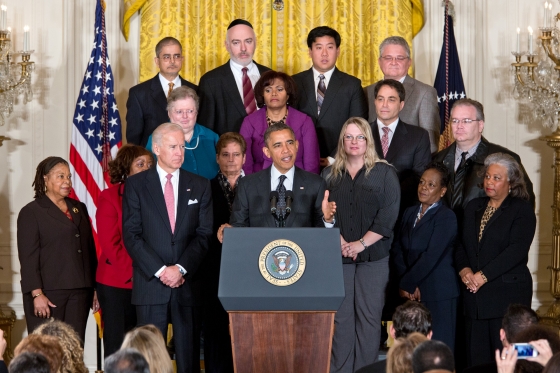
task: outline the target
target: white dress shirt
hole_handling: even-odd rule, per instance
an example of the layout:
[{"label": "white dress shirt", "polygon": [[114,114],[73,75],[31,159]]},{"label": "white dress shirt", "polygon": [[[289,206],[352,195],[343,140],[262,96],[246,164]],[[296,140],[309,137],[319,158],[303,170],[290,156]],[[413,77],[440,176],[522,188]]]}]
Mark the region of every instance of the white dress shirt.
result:
[{"label": "white dress shirt", "polygon": [[173,81],[169,81],[160,73],[158,76],[164,92],[166,97],[169,90],[169,83],[174,83],[173,89],[175,89],[181,86],[181,80],[178,74]]},{"label": "white dress shirt", "polygon": [[325,85],[325,89],[327,89],[331,78],[334,71],[335,67],[334,67],[330,70],[324,73],[321,73],[317,71],[313,66],[312,68],[314,81],[316,98],[317,98],[317,93],[318,85],[320,81],[319,75],[321,74],[325,77],[324,81]]},{"label": "white dress shirt", "polygon": [[390,147],[391,142],[397,126],[399,121],[398,117],[397,120],[396,120],[387,126],[386,126],[378,119],[377,118],[378,129],[379,135],[381,140],[384,134],[383,127],[387,127],[391,130],[388,133],[388,139],[389,139],[388,143],[388,147]]},{"label": "white dress shirt", "polygon": [[[230,59],[230,67],[234,76],[240,96],[243,101],[243,87],[242,78],[243,74],[242,70],[243,66],[237,63]],[[253,87],[254,87],[256,83],[260,77],[260,72],[256,64],[252,62],[247,66],[248,70],[247,73]]]}]

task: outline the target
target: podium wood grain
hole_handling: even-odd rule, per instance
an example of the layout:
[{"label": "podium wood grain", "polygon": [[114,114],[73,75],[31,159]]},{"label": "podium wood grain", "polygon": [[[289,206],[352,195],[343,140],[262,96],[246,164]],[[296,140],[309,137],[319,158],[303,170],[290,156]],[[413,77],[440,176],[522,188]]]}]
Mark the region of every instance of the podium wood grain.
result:
[{"label": "podium wood grain", "polygon": [[229,312],[234,365],[236,373],[272,373],[277,372],[310,373],[329,372],[335,312],[302,311],[298,312],[237,312]]}]

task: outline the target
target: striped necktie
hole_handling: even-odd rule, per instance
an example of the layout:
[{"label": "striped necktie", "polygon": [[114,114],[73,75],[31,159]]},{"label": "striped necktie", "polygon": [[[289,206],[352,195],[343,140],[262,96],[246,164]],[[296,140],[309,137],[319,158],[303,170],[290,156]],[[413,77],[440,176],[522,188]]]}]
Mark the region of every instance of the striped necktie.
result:
[{"label": "striped necktie", "polygon": [[245,109],[248,115],[252,114],[256,109],[256,105],[253,88],[250,80],[247,73],[249,68],[243,66],[242,71],[243,99]]}]

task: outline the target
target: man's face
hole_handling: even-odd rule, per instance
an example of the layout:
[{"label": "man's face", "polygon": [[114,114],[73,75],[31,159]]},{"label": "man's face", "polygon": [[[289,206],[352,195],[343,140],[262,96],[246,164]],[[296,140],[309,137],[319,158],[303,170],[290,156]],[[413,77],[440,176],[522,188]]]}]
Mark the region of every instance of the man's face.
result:
[{"label": "man's face", "polygon": [[161,144],[153,143],[153,150],[157,157],[157,162],[166,172],[171,173],[180,168],[184,159],[184,145],[185,141],[183,132],[179,130],[164,133]]},{"label": "man's face", "polygon": [[272,158],[273,163],[277,170],[284,174],[292,168],[296,159],[298,148],[298,142],[294,137],[291,131],[287,129],[283,130],[277,131],[271,133],[265,147],[263,147],[263,152],[268,159]]},{"label": "man's face", "polygon": [[330,36],[317,37],[309,50],[309,54],[312,60],[313,66],[319,73],[324,73],[330,70],[335,66],[337,58],[340,52],[340,49],[336,47],[335,39]]},{"label": "man's face", "polygon": [[163,46],[161,50],[159,55],[154,60],[159,69],[161,74],[169,80],[173,80],[178,74],[182,67],[182,63],[183,59],[180,46],[176,44],[169,44]]},{"label": "man's face", "polygon": [[471,148],[481,139],[482,133],[484,126],[484,121],[474,121],[468,124],[462,122],[463,119],[467,119],[476,120],[477,116],[476,108],[469,105],[461,105],[453,108],[451,112],[451,120],[455,119],[461,121],[457,124],[451,123],[453,135],[457,143],[460,147],[460,149],[467,150]]},{"label": "man's face", "polygon": [[228,30],[226,37],[225,45],[226,49],[230,55],[231,60],[243,66],[249,65],[252,61],[256,46],[256,36],[253,29],[246,25],[241,24],[235,26]]},{"label": "man's face", "polygon": [[375,100],[376,111],[378,119],[385,125],[389,125],[399,118],[399,113],[402,109],[404,105],[404,101],[400,101],[400,99],[397,90],[389,86],[385,85],[380,88],[377,96]]},{"label": "man's face", "polygon": [[382,55],[379,57],[378,62],[381,69],[384,75],[385,79],[390,79],[399,80],[406,75],[411,64],[411,60],[407,56],[405,48],[399,45],[389,44],[384,47]]}]

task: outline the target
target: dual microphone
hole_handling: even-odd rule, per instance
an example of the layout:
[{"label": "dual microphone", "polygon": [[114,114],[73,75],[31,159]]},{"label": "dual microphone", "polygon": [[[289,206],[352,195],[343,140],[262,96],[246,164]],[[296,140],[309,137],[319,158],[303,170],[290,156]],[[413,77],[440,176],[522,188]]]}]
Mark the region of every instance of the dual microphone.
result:
[{"label": "dual microphone", "polygon": [[[279,193],[276,191],[271,191],[270,194],[270,208],[271,214],[276,215],[277,211],[277,206],[279,198]],[[287,216],[291,211],[291,204],[293,200],[293,192],[289,190],[288,189],[285,193],[286,207],[285,211]]]}]

